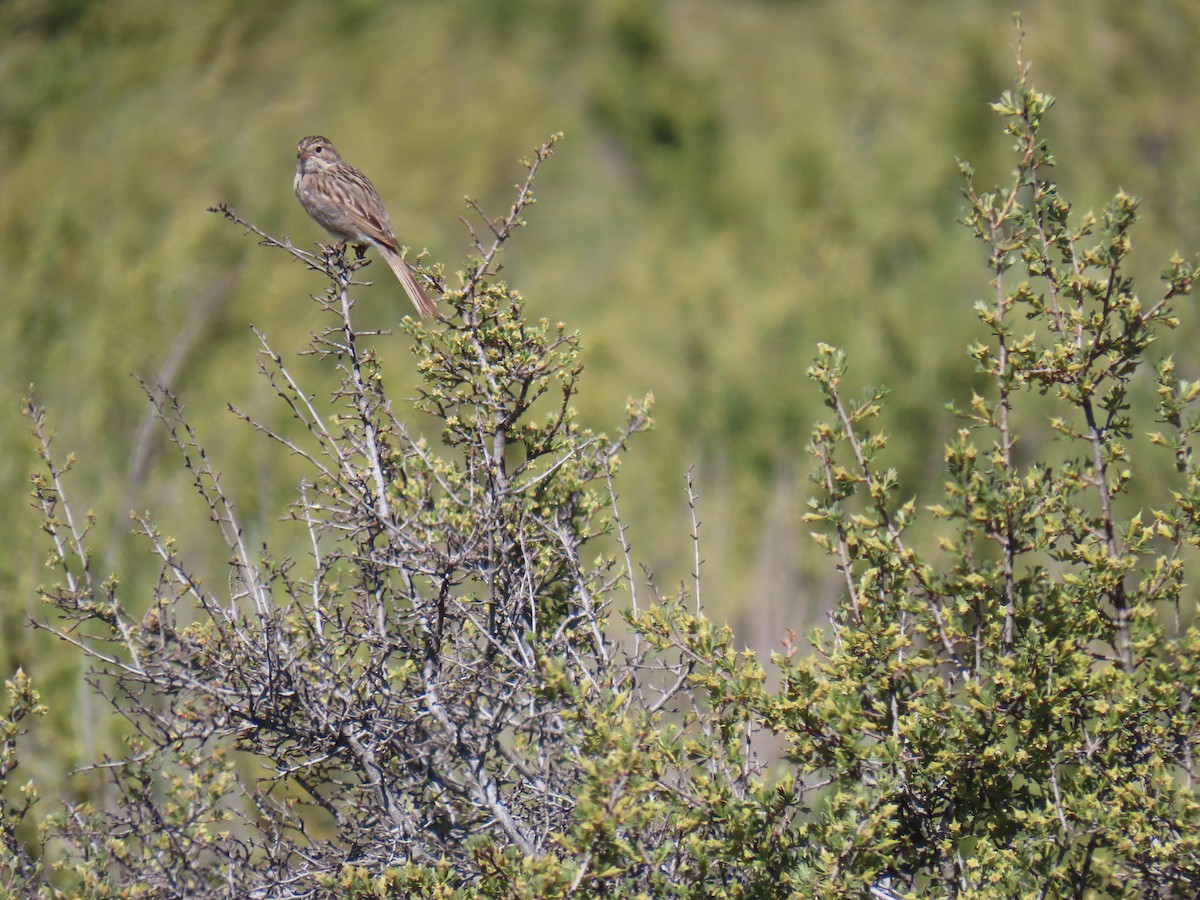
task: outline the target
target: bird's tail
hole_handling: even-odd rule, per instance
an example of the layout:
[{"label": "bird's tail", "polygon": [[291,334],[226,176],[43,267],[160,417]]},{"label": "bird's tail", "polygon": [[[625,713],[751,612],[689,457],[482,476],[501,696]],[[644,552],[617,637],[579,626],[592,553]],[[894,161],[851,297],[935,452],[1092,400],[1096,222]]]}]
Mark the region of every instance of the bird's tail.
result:
[{"label": "bird's tail", "polygon": [[384,258],[399,280],[420,315],[426,318],[432,318],[436,316],[437,310],[435,305],[417,281],[411,269],[397,251],[385,246],[378,246]]}]

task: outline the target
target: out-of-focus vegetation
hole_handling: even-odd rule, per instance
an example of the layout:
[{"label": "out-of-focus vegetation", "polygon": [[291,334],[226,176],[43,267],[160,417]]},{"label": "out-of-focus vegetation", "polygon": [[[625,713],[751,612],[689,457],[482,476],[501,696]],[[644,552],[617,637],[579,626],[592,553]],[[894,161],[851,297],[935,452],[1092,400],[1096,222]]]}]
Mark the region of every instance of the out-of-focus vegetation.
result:
[{"label": "out-of-focus vegetation", "polygon": [[[1200,268],[1175,253],[1163,262],[1165,284],[1142,292],[1126,269],[1139,201],[1121,190],[1098,213],[1072,214],[1042,125],[1055,101],[1030,83],[1026,65],[993,105],[1013,143],[1014,173],[994,188],[963,161],[968,226],[991,270],[971,348],[980,390],[940,414],[956,431],[944,449],[944,482],[920,508],[886,461],[887,391],[854,383],[843,352],[823,342],[808,372],[828,407],[808,443],[816,484],[804,519],[842,580],[829,625],[771,655],[769,667],[703,613],[701,574],[676,594],[639,574],[611,484],[618,460],[648,424],[646,405],[633,402],[616,437],[581,426],[572,401],[585,379],[577,333],[525,318],[525,303],[496,277],[497,253],[529,210],[532,181],[558,138],[538,148],[509,213],[485,225],[441,319],[405,323],[388,341],[415,345],[417,381],[386,374],[353,317],[364,260],[300,251],[220,207],[218,211],[327,280],[311,311],[324,326],[309,344],[333,401],[329,412],[263,335],[263,377],[297,419],[279,429],[249,420],[307,472],[285,522],[254,546],[176,396],[158,387],[150,396],[225,544],[228,581],[202,586],[187,550],[141,516],[138,527],[161,574],[149,591],[99,575],[39,405],[26,405],[41,459],[33,490],[53,554],[48,618],[37,622],[95,665],[95,689],[137,732],[104,757],[105,795],[42,805],[36,781],[14,782],[22,744],[46,709],[24,673],[5,680],[0,750],[0,893],[196,897],[764,897],[831,898],[1193,897],[1200,886],[1200,810],[1193,781],[1200,673],[1192,575],[1200,539],[1200,388],[1193,360],[1164,356],[1158,338],[1178,328]],[[278,558],[276,536],[306,530],[306,558]],[[1156,403],[1130,400],[1139,380],[1153,380]],[[414,408],[427,416],[421,433],[395,413]]]},{"label": "out-of-focus vegetation", "polygon": [[[542,202],[508,260],[508,277],[529,299],[528,311],[582,330],[590,387],[582,399],[584,418],[609,423],[629,395],[655,392],[658,428],[632,457],[620,484],[636,550],[668,581],[685,569],[683,471],[695,465],[704,527],[707,602],[747,640],[768,646],[785,626],[805,627],[837,594],[805,569],[810,544],[798,520],[807,491],[804,443],[821,401],[803,379],[818,340],[845,347],[857,381],[893,387],[891,461],[919,493],[950,435],[926,417],[941,402],[969,400],[974,364],[967,356],[984,269],[968,232],[954,223],[964,207],[956,156],[973,160],[981,183],[1002,179],[1010,165],[988,104],[1012,78],[1010,3],[938,4],[606,0],[403,3],[146,3],[14,0],[0,6],[0,270],[5,313],[0,322],[0,493],[5,503],[1,667],[33,669],[58,721],[55,759],[86,757],[101,713],[68,702],[79,675],[23,627],[46,561],[27,496],[33,450],[18,408],[33,381],[59,430],[57,450],[81,453],[75,494],[91,499],[104,552],[93,563],[132,580],[128,510],[147,508],[194,553],[211,550],[210,577],[222,578],[223,550],[203,527],[206,514],[147,420],[147,402],[130,373],[169,384],[195,412],[192,420],[214,456],[226,461],[224,483],[253,529],[283,514],[286,482],[261,439],[220,411],[219,398],[268,421],[282,414],[250,363],[253,322],[280,348],[302,348],[311,330],[305,272],[234,238],[204,207],[225,200],[259,224],[305,244],[323,237],[290,196],[296,139],[325,132],[380,187],[401,240],[439,260],[459,260],[468,241],[457,219],[466,193],[498,212],[509,196],[516,158],[557,129],[568,135],[542,182]],[[1200,246],[1199,59],[1200,7],[1184,1],[1137,4],[1077,1],[1026,6],[1027,52],[1041,87],[1064,98],[1046,132],[1063,160],[1066,192],[1083,205],[1102,204],[1118,185],[1144,199],[1131,273],[1151,280],[1169,249]],[[377,261],[359,317],[392,328],[407,303]],[[1172,343],[1195,345],[1195,318],[1186,316]],[[1153,393],[1150,381],[1134,386],[1134,402]],[[386,367],[414,365],[400,353]]]}]

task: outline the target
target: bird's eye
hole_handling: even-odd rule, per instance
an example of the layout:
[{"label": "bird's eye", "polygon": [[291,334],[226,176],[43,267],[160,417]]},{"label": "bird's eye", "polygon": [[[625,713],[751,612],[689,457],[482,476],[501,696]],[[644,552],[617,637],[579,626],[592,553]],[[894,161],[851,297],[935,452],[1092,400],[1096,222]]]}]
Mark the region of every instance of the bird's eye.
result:
[{"label": "bird's eye", "polygon": [[323,153],[324,149],[324,147],[319,145],[314,148],[314,153],[319,154]]}]

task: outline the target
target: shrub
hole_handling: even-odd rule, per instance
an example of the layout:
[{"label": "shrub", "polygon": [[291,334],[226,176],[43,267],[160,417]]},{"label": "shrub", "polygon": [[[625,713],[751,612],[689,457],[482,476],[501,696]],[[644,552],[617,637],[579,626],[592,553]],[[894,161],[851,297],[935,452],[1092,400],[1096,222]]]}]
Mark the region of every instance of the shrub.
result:
[{"label": "shrub", "polygon": [[[920,508],[882,463],[884,390],[847,397],[845,356],[823,345],[810,371],[831,413],[812,433],[815,490],[808,517],[842,578],[842,598],[809,649],[788,638],[769,671],[702,613],[698,525],[690,483],[696,563],[692,588],[665,595],[637,574],[611,479],[628,438],[649,426],[648,402],[632,403],[615,439],[581,428],[572,408],[581,375],[576,334],[525,316],[523,300],[496,277],[496,255],[531,202],[531,182],[554,142],[537,150],[509,215],[486,223],[436,325],[405,321],[420,379],[412,406],[437,424],[437,438],[419,435],[396,414],[375,349],[353,323],[359,262],[333,248],[311,255],[249,227],[329,281],[317,303],[328,324],[309,349],[339,375],[328,415],[262,334],[262,372],[303,427],[286,434],[244,418],[309,467],[290,514],[311,548],[303,562],[252,546],[177,398],[157,387],[149,392],[230,551],[228,583],[211,590],[146,516],[138,527],[162,564],[158,588],[143,615],[131,614],[116,576],[100,581],[91,569],[85,520],[71,514],[40,408],[29,404],[45,467],[34,486],[62,579],[44,592],[58,619],[41,623],[91,658],[96,685],[129,723],[128,753],[103,763],[115,790],[110,805],[71,804],[42,831],[40,853],[15,837],[29,805],[0,808],[10,884],[135,896],[879,896],[1195,896],[1200,878],[1200,814],[1191,785],[1200,643],[1185,573],[1199,539],[1200,475],[1191,453],[1200,385],[1180,378],[1170,357],[1156,360],[1157,409],[1133,399],[1156,335],[1175,324],[1171,300],[1189,292],[1199,270],[1172,258],[1162,299],[1143,303],[1123,271],[1138,204],[1121,192],[1100,216],[1074,217],[1051,177],[1054,163],[1039,128],[1053,100],[1028,84],[1025,68],[996,106],[1016,144],[1017,168],[1009,185],[981,193],[965,164],[967,223],[987,250],[991,295],[977,305],[984,336],[970,349],[985,387],[955,414],[962,426],[945,452],[945,497]],[[1170,483],[1162,509],[1124,511],[1134,481],[1132,442],[1152,416],[1152,476]],[[39,704],[25,680],[13,680],[0,771],[13,771],[19,722]],[[1022,459],[1018,446],[1047,402],[1063,459]],[[911,537],[922,508],[938,528],[933,548]]]}]

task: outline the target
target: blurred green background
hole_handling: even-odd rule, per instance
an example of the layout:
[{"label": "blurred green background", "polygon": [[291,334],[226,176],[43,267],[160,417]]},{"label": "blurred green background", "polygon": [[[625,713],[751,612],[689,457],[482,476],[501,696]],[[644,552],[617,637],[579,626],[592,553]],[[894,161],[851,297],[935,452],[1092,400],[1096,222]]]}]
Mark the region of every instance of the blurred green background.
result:
[{"label": "blurred green background", "polygon": [[[616,428],[627,396],[655,392],[658,430],[635,441],[618,485],[635,550],[668,589],[687,576],[691,553],[683,474],[693,466],[701,504],[706,606],[751,645],[770,650],[788,627],[805,631],[837,600],[837,583],[804,532],[808,430],[823,410],[804,373],[819,340],[847,348],[854,384],[885,383],[895,391],[884,420],[906,493],[934,503],[943,443],[956,427],[941,407],[969,397],[973,374],[964,347],[979,334],[972,303],[987,293],[984,255],[956,220],[964,207],[956,158],[971,160],[984,187],[1009,176],[1011,142],[987,104],[1013,83],[1016,68],[1012,2],[542,0],[144,3],[140,0],[13,0],[0,4],[0,441],[2,671],[25,665],[55,709],[55,762],[89,757],[106,711],[86,699],[75,659],[26,628],[49,549],[27,498],[34,446],[18,407],[31,382],[48,408],[59,454],[80,458],[68,485],[80,511],[95,510],[96,570],[122,572],[128,604],[136,610],[156,569],[130,531],[129,510],[149,509],[212,585],[221,585],[226,557],[162,432],[147,426],[147,402],[131,373],[177,390],[255,539],[303,557],[299,532],[280,521],[301,470],[227,412],[227,402],[286,429],[295,427],[256,369],[254,323],[318,395],[335,386],[334,375],[296,357],[321,319],[308,297],[321,281],[204,209],[224,200],[262,228],[305,245],[324,237],[291,196],[295,141],[323,133],[380,188],[400,240],[456,272],[468,254],[463,195],[501,214],[522,171],[517,160],[555,130],[567,135],[542,175],[529,225],[505,251],[506,278],[527,298],[527,313],[580,328],[584,342],[583,419],[594,428]],[[1191,257],[1200,245],[1200,5],[1192,1],[1061,0],[1025,3],[1026,51],[1036,86],[1060,98],[1045,131],[1060,160],[1059,181],[1078,209],[1099,208],[1120,186],[1144,199],[1133,264],[1147,294],[1172,250]],[[388,328],[410,310],[379,262],[358,307],[361,326]],[[402,336],[381,343],[395,397],[411,396],[415,366]],[[1199,334],[1189,300],[1171,346],[1190,350]]]}]

